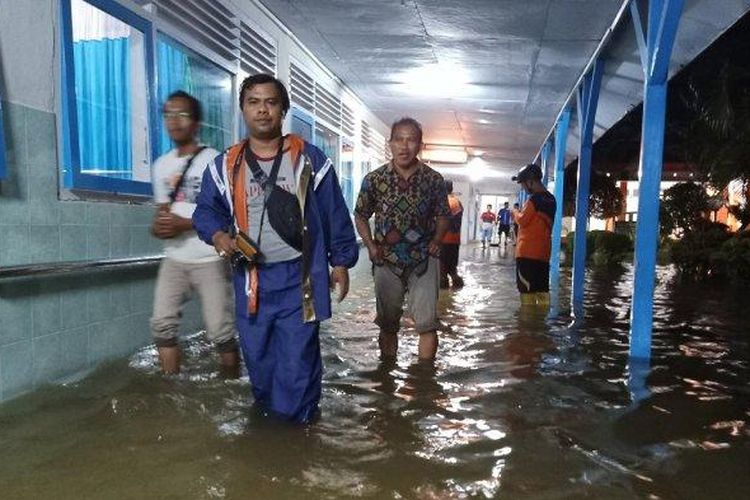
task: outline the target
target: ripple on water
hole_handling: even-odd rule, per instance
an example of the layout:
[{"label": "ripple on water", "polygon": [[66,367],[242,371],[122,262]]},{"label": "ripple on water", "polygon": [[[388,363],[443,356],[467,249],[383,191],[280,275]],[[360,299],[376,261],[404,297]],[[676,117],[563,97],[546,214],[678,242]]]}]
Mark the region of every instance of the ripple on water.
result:
[{"label": "ripple on water", "polygon": [[740,498],[750,489],[750,395],[749,338],[739,314],[727,314],[725,304],[747,308],[749,297],[721,289],[678,283],[672,268],[658,268],[655,296],[653,358],[650,365],[627,364],[632,267],[587,273],[585,318],[573,323],[567,315],[569,279],[564,271],[559,316],[519,308],[511,253],[469,247],[462,249],[463,290],[441,292],[440,352],[434,367],[416,363],[417,336],[406,318],[397,362],[379,362],[371,275],[364,259],[352,274],[351,294],[320,331],[325,371],[319,423],[295,428],[264,418],[253,408],[248,378],[228,382],[219,377],[216,355],[201,334],[185,339],[184,372],[175,378],[159,376],[155,348],[146,347],[129,358],[103,366],[86,379],[62,387],[44,388],[0,407],[0,446],[13,460],[0,462],[0,490],[6,498],[80,498],[81,491],[96,491],[100,497],[158,498],[167,492],[176,498],[577,498],[700,498],[700,491],[717,498]]}]

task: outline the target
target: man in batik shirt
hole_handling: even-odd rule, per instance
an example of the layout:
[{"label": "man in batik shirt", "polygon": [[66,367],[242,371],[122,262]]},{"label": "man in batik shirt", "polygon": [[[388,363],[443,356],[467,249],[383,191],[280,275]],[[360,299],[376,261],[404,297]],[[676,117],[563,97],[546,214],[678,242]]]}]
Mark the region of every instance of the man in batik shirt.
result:
[{"label": "man in batik shirt", "polygon": [[[374,275],[377,309],[376,324],[380,327],[379,344],[382,358],[394,358],[397,352],[399,331],[404,299],[407,294],[419,341],[418,355],[421,360],[433,360],[437,350],[437,304],[439,289],[439,257],[443,238],[450,224],[450,213],[444,180],[441,175],[416,158],[422,146],[422,129],[420,123],[411,118],[403,118],[393,124],[389,141],[393,160],[370,173],[364,178],[355,209],[356,226],[374,264]],[[368,220],[375,215],[375,233],[373,237]]]}]

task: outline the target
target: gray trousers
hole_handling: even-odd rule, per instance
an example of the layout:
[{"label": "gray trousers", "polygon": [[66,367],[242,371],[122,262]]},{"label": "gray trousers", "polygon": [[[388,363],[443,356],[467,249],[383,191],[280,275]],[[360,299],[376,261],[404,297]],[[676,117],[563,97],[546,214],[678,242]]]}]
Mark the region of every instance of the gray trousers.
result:
[{"label": "gray trousers", "polygon": [[427,270],[419,277],[416,272],[410,272],[405,279],[401,276],[396,275],[387,265],[375,266],[374,276],[377,314],[375,322],[385,334],[392,334],[398,332],[403,311],[404,297],[408,295],[409,310],[415,322],[416,332],[421,333],[435,331],[439,325],[437,306],[439,291],[439,260],[429,256]]},{"label": "gray trousers", "polygon": [[150,322],[153,336],[158,347],[176,346],[180,319],[184,305],[196,291],[200,298],[203,318],[206,329],[206,337],[216,345],[220,351],[236,350],[233,296],[226,262],[221,260],[204,263],[185,263],[165,258],[159,268],[154,298],[153,315]]}]

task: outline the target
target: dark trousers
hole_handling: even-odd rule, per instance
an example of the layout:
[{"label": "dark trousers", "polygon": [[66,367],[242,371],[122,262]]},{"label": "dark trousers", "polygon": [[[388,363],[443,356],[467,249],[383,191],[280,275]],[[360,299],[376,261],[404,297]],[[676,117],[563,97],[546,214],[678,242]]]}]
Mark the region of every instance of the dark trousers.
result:
[{"label": "dark trousers", "polygon": [[457,268],[460,244],[443,244],[440,256],[441,270],[441,279],[448,275],[455,275],[457,272]]},{"label": "dark trousers", "polygon": [[303,323],[300,265],[297,261],[272,264],[263,267],[260,272],[258,313],[247,318],[238,317],[237,324],[241,346],[256,403],[261,410],[281,419],[305,424],[313,421],[318,411],[318,404],[321,394],[322,364],[319,340],[319,322]]}]

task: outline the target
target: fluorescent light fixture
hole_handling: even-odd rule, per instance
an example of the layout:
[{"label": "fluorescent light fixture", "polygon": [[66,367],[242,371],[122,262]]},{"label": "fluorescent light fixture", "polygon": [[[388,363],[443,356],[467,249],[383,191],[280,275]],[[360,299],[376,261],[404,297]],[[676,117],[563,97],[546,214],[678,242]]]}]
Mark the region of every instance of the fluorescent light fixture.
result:
[{"label": "fluorescent light fixture", "polygon": [[477,182],[482,179],[483,179],[488,169],[488,165],[482,158],[478,157],[473,157],[467,165],[469,179],[473,182]]},{"label": "fluorescent light fixture", "polygon": [[487,179],[503,179],[508,180],[511,174],[505,173],[492,169],[485,165],[478,165],[473,169],[468,166],[453,166],[449,167],[445,166],[433,166],[433,168],[443,175],[448,175],[458,177],[467,177],[470,181],[475,183]]},{"label": "fluorescent light fixture", "polygon": [[471,89],[466,78],[467,71],[459,65],[448,63],[434,63],[416,67],[397,76],[397,81],[402,85],[405,92],[416,95],[431,97],[454,97],[465,96],[470,93]]},{"label": "fluorescent light fixture", "polygon": [[466,163],[468,159],[468,155],[464,149],[436,148],[426,148],[420,154],[422,161],[428,161],[438,163]]}]

